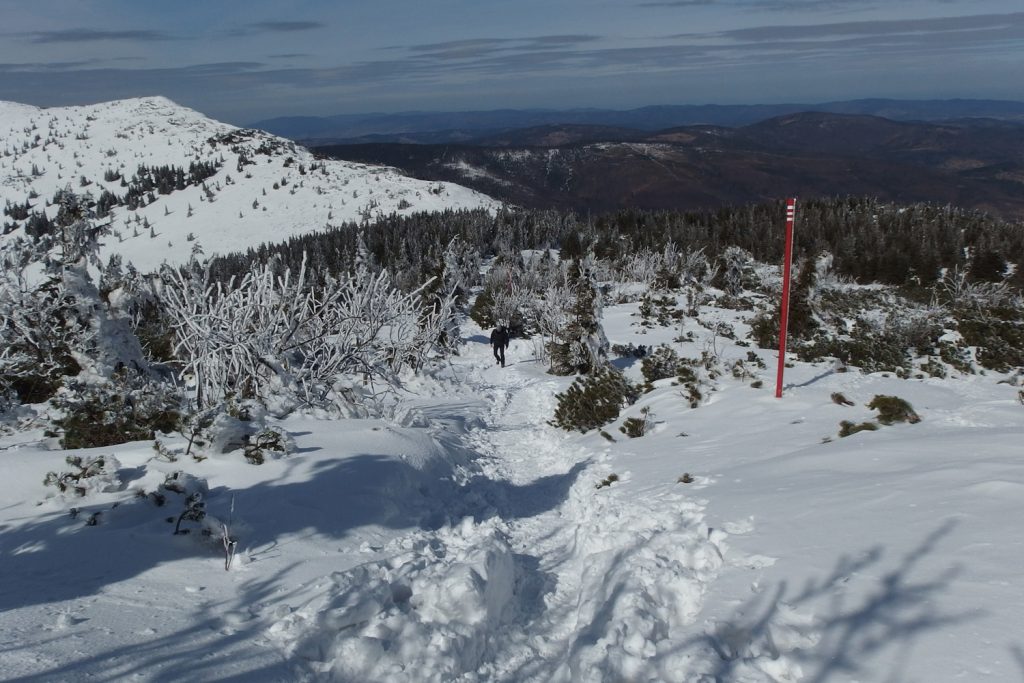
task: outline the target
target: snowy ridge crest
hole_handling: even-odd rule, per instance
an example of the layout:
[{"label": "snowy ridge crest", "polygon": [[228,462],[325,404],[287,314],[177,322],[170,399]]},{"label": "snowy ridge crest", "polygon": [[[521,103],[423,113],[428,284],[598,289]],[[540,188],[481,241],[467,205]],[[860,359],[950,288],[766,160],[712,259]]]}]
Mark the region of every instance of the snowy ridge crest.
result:
[{"label": "snowy ridge crest", "polygon": [[[497,209],[499,202],[456,184],[415,180],[392,168],[315,158],[308,150],[262,131],[244,130],[217,121],[156,95],[85,106],[44,109],[0,101],[0,204],[4,204],[3,236],[22,234],[33,214],[55,217],[58,208],[48,204],[58,190],[68,188],[97,200],[106,193],[122,199],[101,216],[112,228],[101,253],[104,259],[115,253],[141,270],[153,270],[163,262],[184,263],[196,252],[208,256],[232,252],[353,221],[371,220],[382,215],[458,209]],[[193,164],[216,166],[216,172],[197,181],[143,192],[141,203],[122,201],[142,169],[187,169]]]}]

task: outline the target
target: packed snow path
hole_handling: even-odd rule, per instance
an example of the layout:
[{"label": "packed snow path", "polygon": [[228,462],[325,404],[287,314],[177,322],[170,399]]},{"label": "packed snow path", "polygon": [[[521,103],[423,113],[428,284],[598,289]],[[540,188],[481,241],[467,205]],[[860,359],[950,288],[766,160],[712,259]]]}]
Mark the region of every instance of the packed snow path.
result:
[{"label": "packed snow path", "polygon": [[732,681],[795,680],[800,670],[779,653],[787,641],[757,650],[732,651],[728,634],[713,633],[713,622],[699,622],[704,596],[723,564],[726,534],[704,524],[704,501],[680,493],[647,493],[628,488],[626,480],[599,487],[611,472],[606,454],[571,445],[573,438],[547,425],[555,405],[554,394],[565,382],[544,374],[525,342],[517,342],[504,369],[496,366],[486,343],[469,343],[453,369],[466,396],[492,398],[425,404],[418,410],[422,418],[446,428],[437,436],[450,449],[467,449],[475,466],[466,470],[460,500],[462,520],[433,531],[415,531],[388,544],[392,555],[307,586],[313,597],[271,628],[272,636],[312,679],[344,681],[713,681],[724,671]]}]

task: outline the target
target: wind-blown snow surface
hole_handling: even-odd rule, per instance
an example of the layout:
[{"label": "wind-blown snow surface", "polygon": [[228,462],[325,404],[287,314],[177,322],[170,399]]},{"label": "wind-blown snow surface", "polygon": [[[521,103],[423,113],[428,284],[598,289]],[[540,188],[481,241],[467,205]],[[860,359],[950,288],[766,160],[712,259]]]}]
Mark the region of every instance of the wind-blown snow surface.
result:
[{"label": "wind-blown snow surface", "polygon": [[[785,398],[726,375],[705,405],[692,410],[666,379],[606,429],[614,443],[596,434],[567,434],[545,424],[567,379],[545,375],[528,341],[514,340],[506,369],[495,366],[483,333],[470,327],[462,351],[439,381],[418,381],[395,421],[292,418],[282,422],[298,443],[298,453],[260,466],[247,465],[237,452],[199,462],[160,462],[146,443],[97,450],[119,459],[118,482],[84,499],[60,499],[40,483],[46,470],[60,470],[65,453],[42,450],[35,431],[10,433],[0,443],[5,478],[0,493],[0,678],[44,681],[113,680],[569,681],[1011,681],[1024,675],[1024,581],[1021,577],[1024,409],[999,375],[907,380],[798,363],[788,371]],[[158,508],[132,492],[153,491],[166,472],[182,467],[207,480],[209,513],[226,520],[231,503],[240,552],[227,572],[216,545],[195,534],[174,537],[167,519],[181,512],[180,499]],[[923,421],[836,439],[839,420],[868,420],[867,402],[877,393],[910,400]],[[633,303],[607,309],[606,330],[612,342],[668,343],[681,329],[639,330]],[[627,439],[616,427],[648,405],[655,427],[640,439]],[[741,326],[734,311],[706,309],[701,316]],[[717,339],[723,359],[745,358],[748,350]],[[674,345],[686,356],[699,356],[704,341]],[[837,390],[857,404],[846,408],[829,400]],[[689,320],[684,331],[707,333]],[[597,488],[613,472],[620,480]],[[83,524],[97,510],[98,526]]]},{"label": "wind-blown snow surface", "polygon": [[[188,260],[197,244],[207,256],[233,252],[350,221],[386,214],[469,208],[494,209],[500,204],[485,195],[451,183],[421,181],[401,175],[396,169],[332,160],[315,160],[311,153],[289,141],[257,131],[233,144],[211,142],[211,138],[238,130],[158,96],[83,106],[44,109],[0,101],[0,203],[23,204],[33,191],[38,196],[29,203],[39,211],[59,188],[92,193],[95,200],[105,189],[122,196],[126,189],[118,180],[104,181],[106,172],[117,172],[130,181],[140,165],[188,167],[192,161],[223,162],[217,174],[205,181],[213,193],[212,202],[200,185],[165,194],[154,193],[154,202],[131,212],[123,205],[114,209],[110,223],[116,233],[106,238],[102,256],[118,253],[142,271],[154,269],[162,262],[181,263]],[[253,162],[238,170],[239,150]],[[53,205],[45,209],[52,219],[58,209]]]}]

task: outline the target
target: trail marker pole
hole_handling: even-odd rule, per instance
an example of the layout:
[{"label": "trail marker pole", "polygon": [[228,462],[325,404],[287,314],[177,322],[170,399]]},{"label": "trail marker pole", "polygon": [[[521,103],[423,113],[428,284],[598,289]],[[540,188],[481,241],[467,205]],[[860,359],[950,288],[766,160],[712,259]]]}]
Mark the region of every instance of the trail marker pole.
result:
[{"label": "trail marker pole", "polygon": [[783,282],[780,306],[780,335],[776,391],[776,398],[781,398],[783,391],[783,381],[787,343],[787,333],[789,310],[791,268],[793,245],[793,237],[796,207],[796,198],[787,198],[786,203],[786,238],[783,271]]}]

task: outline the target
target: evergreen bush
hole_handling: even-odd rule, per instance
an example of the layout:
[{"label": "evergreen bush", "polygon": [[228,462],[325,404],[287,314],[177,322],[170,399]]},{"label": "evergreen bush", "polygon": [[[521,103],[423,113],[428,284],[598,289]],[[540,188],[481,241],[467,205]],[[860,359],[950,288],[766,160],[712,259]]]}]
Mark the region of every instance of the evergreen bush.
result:
[{"label": "evergreen bush", "polygon": [[72,467],[72,471],[59,473],[50,471],[46,475],[43,482],[45,486],[54,486],[62,493],[72,492],[77,496],[83,497],[91,490],[116,488],[120,483],[117,474],[120,464],[115,457],[107,455],[86,457],[80,456],[67,456],[65,460],[68,465]]},{"label": "evergreen bush", "polygon": [[565,392],[556,395],[557,406],[552,424],[568,431],[575,430],[585,433],[590,430],[599,428],[616,419],[622,408],[635,402],[639,395],[637,388],[617,370],[605,367],[587,376],[578,378]]},{"label": "evergreen bush", "polygon": [[289,435],[279,428],[271,427],[266,427],[254,435],[246,437],[246,442],[243,450],[245,458],[250,464],[259,465],[264,463],[268,457],[280,457],[287,454],[293,449],[294,445]]},{"label": "evergreen bush", "polygon": [[180,394],[173,387],[149,382],[141,378],[129,379],[122,375],[105,384],[73,384],[55,398],[53,403],[64,415],[53,422],[61,431],[60,445],[65,449],[86,448],[114,445],[132,441],[153,439],[157,431],[168,433],[177,430],[180,419]]},{"label": "evergreen bush", "polygon": [[861,431],[875,431],[878,429],[878,425],[872,422],[866,421],[858,424],[850,421],[845,420],[840,422],[840,430],[838,434],[841,437],[846,437]]},{"label": "evergreen bush", "polygon": [[868,409],[879,410],[878,421],[884,425],[891,425],[897,422],[907,422],[911,424],[919,423],[921,419],[906,400],[895,396],[876,395],[868,405]]},{"label": "evergreen bush", "polygon": [[658,380],[679,376],[687,367],[681,360],[677,352],[666,345],[660,345],[642,359],[641,371],[646,382],[650,384]]},{"label": "evergreen bush", "polygon": [[1024,366],[1024,322],[1020,317],[1020,312],[1009,309],[992,308],[981,310],[959,310],[956,315],[957,327],[967,345],[978,347],[977,360],[984,368],[999,372],[1006,372],[1015,367]]},{"label": "evergreen bush", "polygon": [[620,432],[631,438],[638,438],[644,436],[651,427],[652,424],[649,418],[650,412],[649,408],[644,407],[641,412],[641,417],[630,417],[625,419],[622,426],[620,426]]}]

